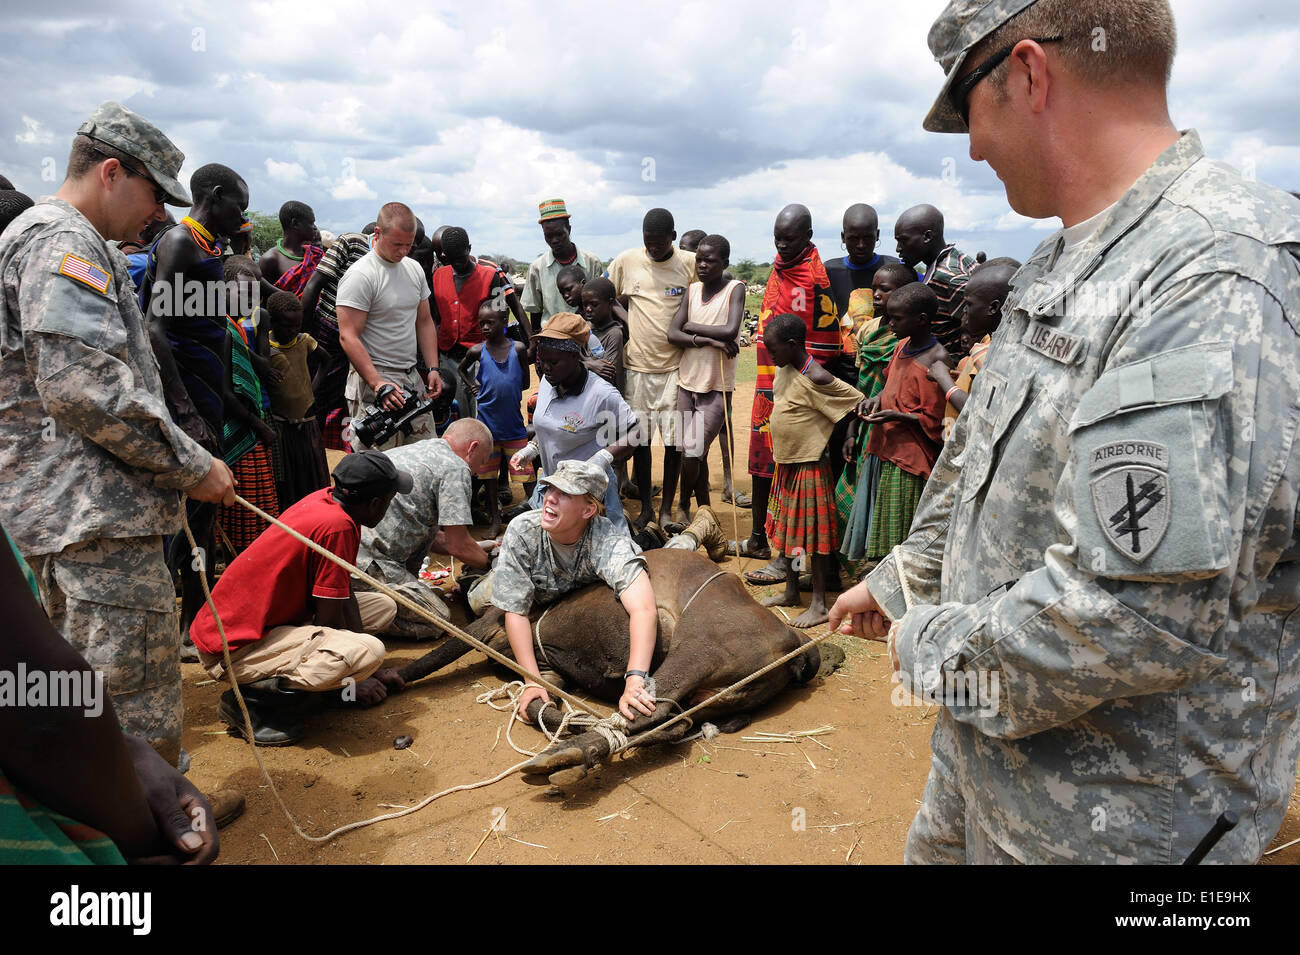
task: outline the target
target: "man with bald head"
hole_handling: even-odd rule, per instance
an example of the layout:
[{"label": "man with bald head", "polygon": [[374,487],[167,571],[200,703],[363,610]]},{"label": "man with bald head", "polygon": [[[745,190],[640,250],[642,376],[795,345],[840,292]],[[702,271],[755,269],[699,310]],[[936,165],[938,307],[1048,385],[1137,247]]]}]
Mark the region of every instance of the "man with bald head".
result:
[{"label": "man with bald head", "polygon": [[976,263],[975,259],[944,240],[944,216],[935,206],[922,204],[910,208],[900,215],[895,226],[897,252],[904,263],[913,268],[920,264],[926,266],[922,282],[929,285],[939,298],[939,313],[932,325],[932,332],[952,355],[962,354],[960,346],[960,319],[963,287]]},{"label": "man with bald head", "polygon": [[[775,219],[773,235],[777,254],[761,303],[756,342],[757,380],[751,415],[749,470],[753,480],[752,529],[749,539],[730,542],[728,552],[765,559],[772,557],[764,527],[775,467],[769,425],[772,408],[775,367],[762,338],[767,322],[778,314],[792,313],[804,320],[806,326],[805,347],[810,357],[829,368],[841,350],[839,319],[827,272],[812,241],[813,230],[810,210],[798,203],[784,207]],[[786,578],[785,558],[779,554],[768,566],[746,575],[753,583],[779,583]]]},{"label": "man with bald head", "polygon": [[[416,218],[408,206],[392,201],[381,208],[373,238],[373,248],[346,272],[337,288],[337,311],[341,346],[351,365],[344,393],[352,419],[363,417],[367,408],[378,404],[390,410],[400,410],[411,394],[438,396],[442,390],[437,335],[429,305],[430,289],[420,264],[407,256],[416,237]],[[410,434],[398,431],[380,450],[433,436],[432,415],[422,415],[412,420]],[[416,368],[417,357],[422,357],[429,372],[423,381]],[[376,398],[383,385],[395,386],[379,404]]]},{"label": "man with bald head", "polygon": [[[449,617],[448,607],[417,576],[423,558],[430,553],[449,555],[478,570],[486,571],[499,541],[478,542],[470,536],[472,475],[486,464],[493,450],[493,438],[487,426],[475,418],[461,418],[451,423],[441,438],[430,438],[390,450],[386,453],[398,470],[412,475],[413,491],[396,497],[377,526],[363,529],[357,564],[361,570],[384,582],[442,616]],[[442,635],[436,627],[400,604],[394,621],[382,634],[411,639],[429,639]],[[367,589],[358,580],[357,589]]]}]

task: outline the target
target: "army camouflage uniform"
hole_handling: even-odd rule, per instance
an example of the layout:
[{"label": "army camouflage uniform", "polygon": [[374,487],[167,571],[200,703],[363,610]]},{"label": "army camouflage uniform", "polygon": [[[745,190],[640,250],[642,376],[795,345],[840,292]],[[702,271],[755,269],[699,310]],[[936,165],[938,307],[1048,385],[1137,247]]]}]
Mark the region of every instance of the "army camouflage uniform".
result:
[{"label": "army camouflage uniform", "polygon": [[637,546],[626,533],[619,530],[604,516],[594,516],[576,545],[571,564],[557,553],[552,541],[542,528],[540,511],[529,511],[513,520],[507,529],[496,566],[485,580],[492,604],[504,611],[527,615],[534,605],[547,604],[570,592],[597,581],[605,581],[619,597],[646,568],[646,563]]},{"label": "army camouflage uniform", "polygon": [[165,407],[160,376],[123,256],[108,245],[86,218],[64,200],[47,197],[10,224],[0,243],[0,518],[37,574],[47,612],[64,637],[104,674],[124,731],[145,737],[173,764],[179,754],[182,708],[174,588],[163,561],[161,535],[180,532],[181,490],[199,484],[212,465],[212,457],[173,423]]},{"label": "army camouflage uniform", "polygon": [[[431,587],[419,580],[416,572],[441,526],[472,526],[471,505],[472,483],[469,466],[442,438],[429,438],[385,452],[398,468],[412,475],[414,486],[411,493],[396,495],[380,523],[373,528],[364,528],[356,566],[446,619],[450,616],[448,607]],[[434,625],[399,604],[395,621],[384,633],[408,639],[425,639],[443,635]],[[371,589],[362,581],[354,579],[354,587],[361,590]]]},{"label": "army camouflage uniform", "polygon": [[[1094,234],[1066,252],[1060,233],[1044,242],[1015,277],[989,355],[929,481],[906,543],[867,578],[867,587],[900,627],[897,649],[905,686],[941,693],[958,676],[997,691],[972,705],[944,705],[934,732],[932,772],[906,847],[908,861],[1181,862],[1226,808],[1242,819],[1211,853],[1211,862],[1255,862],[1280,827],[1293,785],[1300,738],[1300,640],[1288,621],[1298,605],[1300,449],[1295,440],[1300,414],[1300,202],[1204,158],[1198,136],[1187,131],[1107,213]],[[898,573],[905,573],[916,603],[906,617]]]}]

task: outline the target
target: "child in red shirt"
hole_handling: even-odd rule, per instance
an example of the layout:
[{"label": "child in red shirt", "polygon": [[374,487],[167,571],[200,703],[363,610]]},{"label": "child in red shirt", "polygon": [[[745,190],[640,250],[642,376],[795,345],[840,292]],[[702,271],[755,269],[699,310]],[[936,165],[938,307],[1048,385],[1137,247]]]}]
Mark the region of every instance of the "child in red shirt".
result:
[{"label": "child in red shirt", "polygon": [[885,308],[891,331],[899,341],[885,373],[885,383],[880,393],[868,401],[866,420],[874,426],[866,450],[881,459],[881,472],[872,510],[866,550],[868,559],[880,559],[906,538],[921,494],[941,447],[945,401],[939,386],[927,376],[930,366],[947,359],[947,354],[930,329],[938,312],[939,300],[929,285],[907,284],[892,293]]}]

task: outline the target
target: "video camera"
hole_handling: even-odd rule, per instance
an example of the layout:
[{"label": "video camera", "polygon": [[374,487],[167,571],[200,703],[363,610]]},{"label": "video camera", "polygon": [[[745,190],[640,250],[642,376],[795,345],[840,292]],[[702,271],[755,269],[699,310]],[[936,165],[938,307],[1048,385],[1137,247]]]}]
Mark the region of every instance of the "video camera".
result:
[{"label": "video camera", "polygon": [[373,448],[386,442],[401,430],[408,435],[412,432],[410,422],[421,415],[430,414],[436,402],[436,398],[409,394],[401,409],[392,412],[382,406],[387,396],[398,390],[393,384],[384,383],[376,394],[376,405],[368,408],[365,416],[352,422],[353,435],[364,445]]}]

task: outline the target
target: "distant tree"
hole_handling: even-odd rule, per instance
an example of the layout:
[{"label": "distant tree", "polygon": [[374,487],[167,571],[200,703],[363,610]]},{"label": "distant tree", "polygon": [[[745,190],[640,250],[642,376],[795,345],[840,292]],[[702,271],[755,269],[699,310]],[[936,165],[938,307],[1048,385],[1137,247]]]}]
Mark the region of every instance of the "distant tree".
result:
[{"label": "distant tree", "polygon": [[753,281],[757,267],[754,261],[748,257],[738,262],[731,265],[730,270],[738,279],[748,284]]},{"label": "distant tree", "polygon": [[253,224],[253,230],[251,244],[254,253],[259,254],[271,249],[277,241],[283,238],[283,232],[277,215],[273,215],[255,211],[248,211],[248,215]]}]

